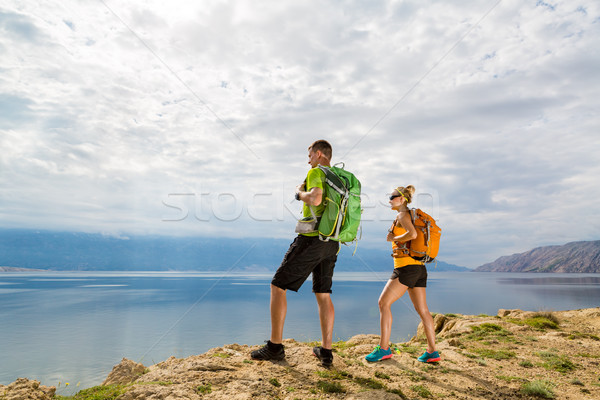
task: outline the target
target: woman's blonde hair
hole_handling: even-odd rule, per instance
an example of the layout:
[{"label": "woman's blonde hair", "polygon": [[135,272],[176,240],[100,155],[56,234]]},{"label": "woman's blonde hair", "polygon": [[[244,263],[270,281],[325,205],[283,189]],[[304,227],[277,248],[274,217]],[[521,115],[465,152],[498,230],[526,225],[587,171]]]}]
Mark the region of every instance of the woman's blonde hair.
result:
[{"label": "woman's blonde hair", "polygon": [[415,188],[413,185],[409,185],[405,187],[400,186],[395,189],[401,196],[405,198],[407,204],[411,203],[412,201],[412,197],[415,192]]}]

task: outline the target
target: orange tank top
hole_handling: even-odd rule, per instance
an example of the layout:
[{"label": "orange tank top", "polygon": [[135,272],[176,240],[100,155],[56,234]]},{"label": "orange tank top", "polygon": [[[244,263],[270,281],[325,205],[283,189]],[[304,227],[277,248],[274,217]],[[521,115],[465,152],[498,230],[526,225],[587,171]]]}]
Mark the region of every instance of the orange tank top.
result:
[{"label": "orange tank top", "polygon": [[[400,268],[409,265],[425,265],[420,261],[416,260],[408,255],[404,257],[394,257],[394,268]],[[407,232],[402,226],[398,226],[394,225],[393,228],[393,232],[394,236],[400,236]],[[396,242],[392,242],[392,246],[393,250],[397,249],[399,247]]]}]

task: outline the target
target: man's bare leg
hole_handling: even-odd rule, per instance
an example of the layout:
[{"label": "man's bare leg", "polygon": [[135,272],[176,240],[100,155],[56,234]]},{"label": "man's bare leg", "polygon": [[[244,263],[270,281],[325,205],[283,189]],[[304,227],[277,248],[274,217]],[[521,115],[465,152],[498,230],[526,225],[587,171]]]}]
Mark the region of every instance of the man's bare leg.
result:
[{"label": "man's bare leg", "polygon": [[271,318],[271,336],[270,341],[275,344],[281,344],[283,337],[283,331],[287,310],[287,305],[286,290],[280,288],[271,284],[270,310]]},{"label": "man's bare leg", "polygon": [[320,323],[321,327],[322,335],[322,347],[326,349],[332,349],[332,339],[334,322],[335,316],[335,312],[333,304],[329,293],[315,293],[316,298],[318,303]]}]

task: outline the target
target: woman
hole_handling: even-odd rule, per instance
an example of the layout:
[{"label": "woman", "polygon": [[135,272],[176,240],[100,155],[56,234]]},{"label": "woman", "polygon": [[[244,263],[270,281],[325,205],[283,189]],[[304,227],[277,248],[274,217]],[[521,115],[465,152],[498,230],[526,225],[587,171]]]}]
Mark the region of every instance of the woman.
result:
[{"label": "woman", "polygon": [[380,343],[375,348],[373,352],[366,356],[366,361],[375,362],[393,357],[389,344],[392,322],[391,305],[408,291],[411,300],[422,321],[426,335],[428,344],[426,352],[417,359],[422,362],[437,362],[441,360],[440,356],[435,347],[435,334],[433,320],[426,302],[426,290],[427,272],[424,264],[404,253],[399,245],[418,237],[407,206],[411,202],[415,189],[412,185],[405,187],[398,187],[391,194],[389,203],[392,209],[398,212],[393,224],[387,236],[387,241],[393,242],[394,270],[379,298],[381,333]]}]

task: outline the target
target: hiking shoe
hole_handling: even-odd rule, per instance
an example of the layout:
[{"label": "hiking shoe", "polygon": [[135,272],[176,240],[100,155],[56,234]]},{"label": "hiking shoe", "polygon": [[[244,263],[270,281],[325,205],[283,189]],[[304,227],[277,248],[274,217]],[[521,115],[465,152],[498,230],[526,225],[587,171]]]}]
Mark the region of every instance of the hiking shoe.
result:
[{"label": "hiking shoe", "polygon": [[332,350],[325,349],[320,346],[318,346],[313,348],[313,355],[315,355],[321,362],[322,366],[326,367],[330,367],[332,365],[333,361],[333,357]]},{"label": "hiking shoe", "polygon": [[278,345],[273,343],[269,340],[270,341],[266,341],[266,345],[259,349],[251,352],[251,358],[258,360],[274,360],[279,361],[285,358],[284,346],[281,344]]},{"label": "hiking shoe", "polygon": [[423,362],[437,362],[441,361],[441,358],[437,350],[431,353],[426,352],[419,357],[418,356],[418,361]]},{"label": "hiking shoe", "polygon": [[391,358],[392,356],[392,352],[390,348],[386,350],[381,348],[381,346],[377,345],[374,350],[370,354],[365,357],[366,360],[370,362],[375,362]]}]

